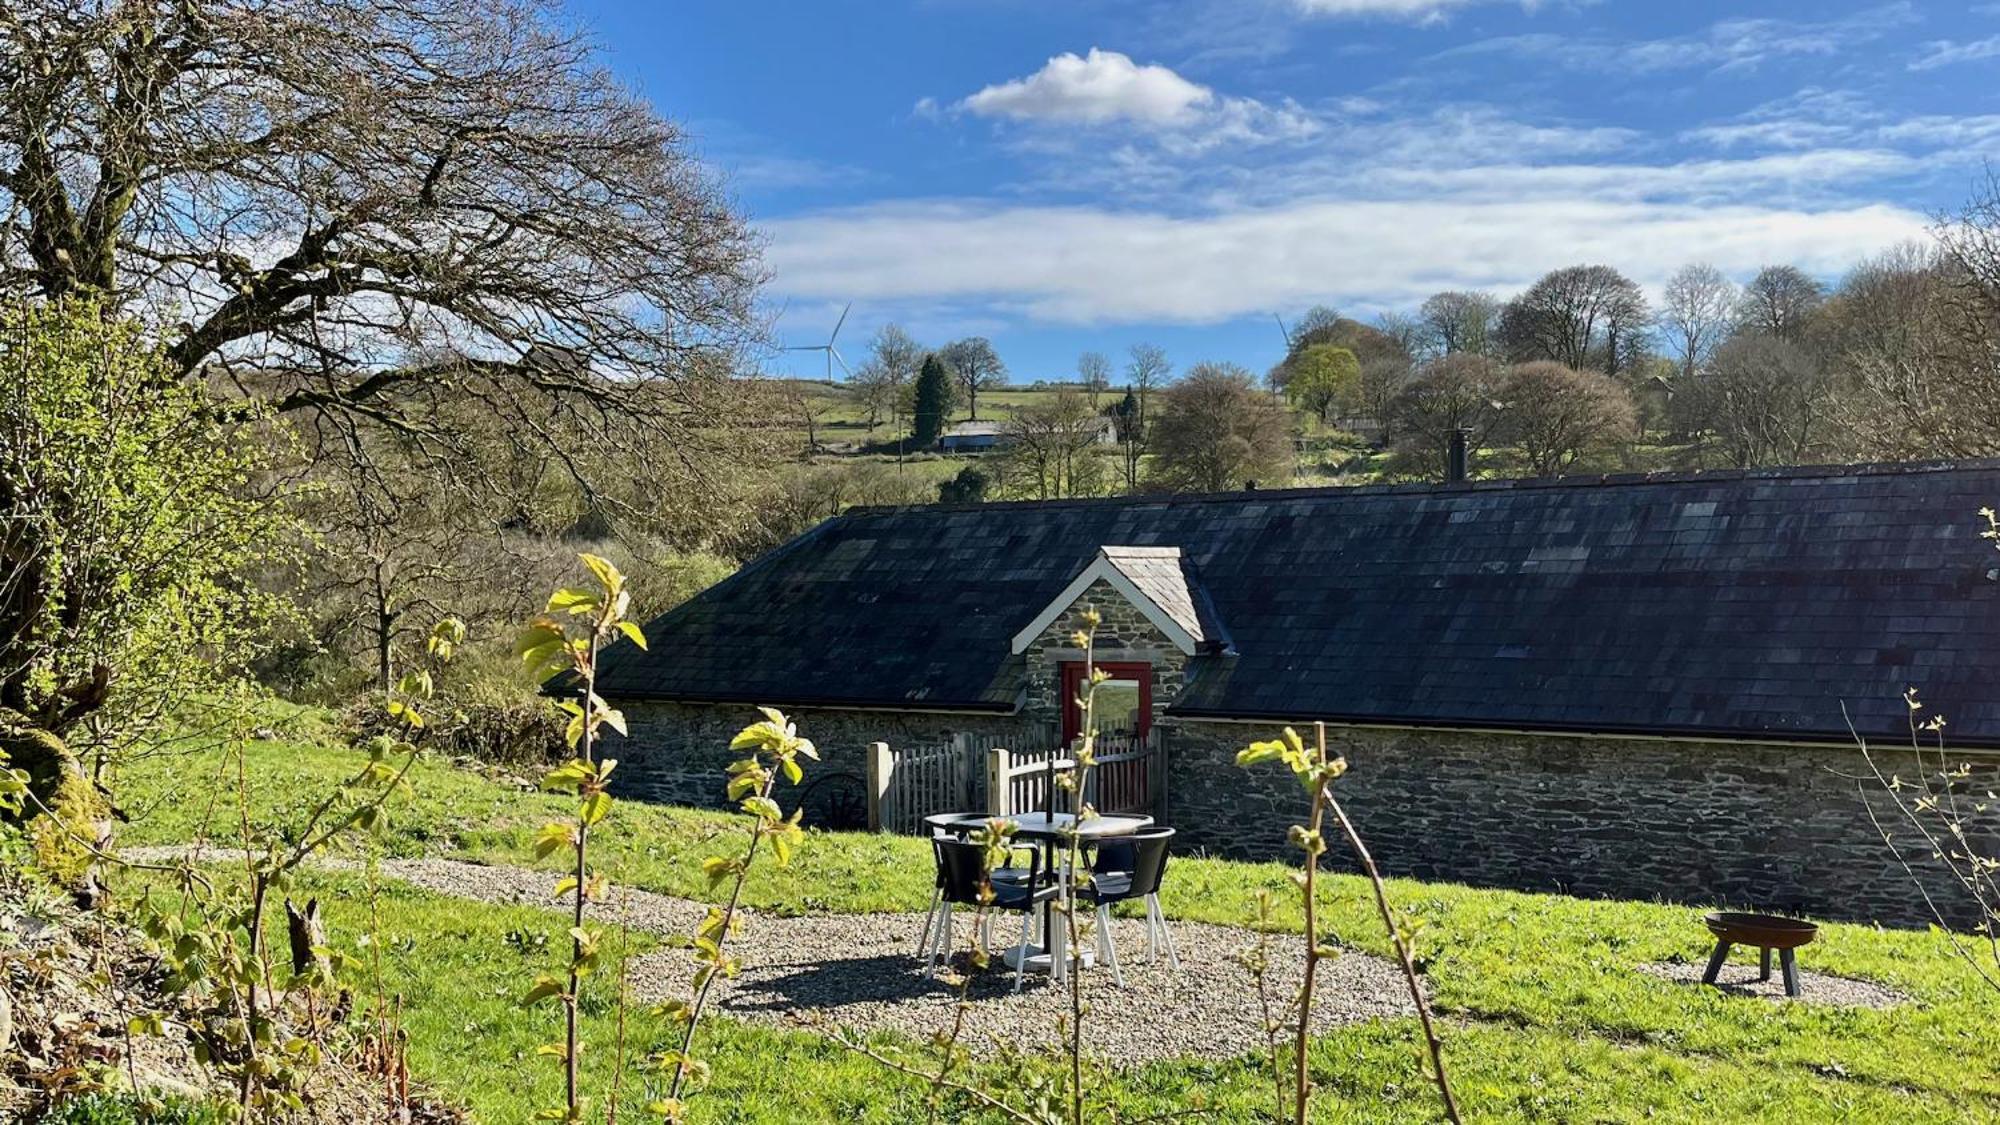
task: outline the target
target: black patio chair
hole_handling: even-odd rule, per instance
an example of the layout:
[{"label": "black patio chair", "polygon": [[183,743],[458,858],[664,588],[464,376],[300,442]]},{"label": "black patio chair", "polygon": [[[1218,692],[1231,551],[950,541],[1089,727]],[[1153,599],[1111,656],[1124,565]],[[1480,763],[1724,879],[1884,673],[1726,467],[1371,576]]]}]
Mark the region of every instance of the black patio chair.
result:
[{"label": "black patio chair", "polygon": [[[942,838],[964,839],[982,824],[986,815],[982,812],[933,814],[923,817],[922,823],[933,839]],[[920,957],[931,945],[932,928],[944,905],[942,897],[943,876],[941,868],[934,882],[934,893],[928,909],[916,954]],[[1010,848],[1004,864],[990,873],[991,880],[997,885],[1009,882],[1026,883],[1031,873],[1013,864],[1015,849]]]},{"label": "black patio chair", "polygon": [[985,904],[989,912],[985,919],[985,940],[991,944],[991,911],[1021,912],[1024,921],[1016,951],[1017,969],[1014,990],[1019,992],[1024,979],[1032,921],[1037,907],[1061,894],[1059,886],[1039,879],[1039,859],[1034,860],[1026,881],[991,882],[983,870],[984,848],[977,844],[941,835],[932,839],[943,912],[931,947],[925,956],[927,978],[933,977],[939,956],[948,957],[952,944],[952,915],[955,906],[981,907],[982,889],[990,883],[993,899]]},{"label": "black patio chair", "polygon": [[1121,901],[1142,900],[1145,905],[1149,961],[1164,944],[1172,970],[1179,972],[1177,950],[1166,924],[1157,896],[1163,877],[1175,829],[1168,827],[1151,827],[1127,836],[1103,840],[1094,859],[1089,886],[1082,894],[1096,906],[1099,953],[1112,967],[1116,983],[1123,988],[1122,976],[1109,935],[1110,906]]}]

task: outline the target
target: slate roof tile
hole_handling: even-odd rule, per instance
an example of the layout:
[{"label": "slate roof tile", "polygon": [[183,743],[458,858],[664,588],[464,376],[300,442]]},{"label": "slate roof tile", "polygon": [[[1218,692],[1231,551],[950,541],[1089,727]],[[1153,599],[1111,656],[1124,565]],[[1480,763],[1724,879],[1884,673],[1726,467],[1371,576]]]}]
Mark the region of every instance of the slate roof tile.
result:
[{"label": "slate roof tile", "polygon": [[1755,736],[1762,732],[1845,740],[1842,703],[1865,734],[1898,736],[1906,729],[1902,690],[1915,685],[1958,743],[2000,745],[2000,703],[1984,671],[2000,665],[2000,583],[1985,576],[2000,560],[1978,535],[1977,508],[2000,501],[2000,461],[1644,475],[1445,486],[1380,486],[1205,496],[856,510],[812,530],[647,626],[651,652],[616,646],[606,654],[601,688],[608,697],[870,705],[921,697],[927,706],[1011,710],[1023,671],[1008,668],[1008,640],[1107,545],[1178,547],[1178,576],[1133,565],[1168,598],[1198,588],[1203,626],[1226,629],[1236,655],[1196,657],[1176,710],[1188,714]]}]

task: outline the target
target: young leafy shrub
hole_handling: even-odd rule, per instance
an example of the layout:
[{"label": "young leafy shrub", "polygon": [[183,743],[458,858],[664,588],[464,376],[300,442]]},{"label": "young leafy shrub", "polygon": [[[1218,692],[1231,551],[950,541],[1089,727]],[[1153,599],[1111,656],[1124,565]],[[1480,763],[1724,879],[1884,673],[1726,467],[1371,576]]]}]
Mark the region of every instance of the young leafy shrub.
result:
[{"label": "young leafy shrub", "polygon": [[[252,1120],[278,1119],[303,1107],[303,1091],[322,1060],[314,995],[336,988],[342,957],[326,946],[293,947],[289,977],[270,948],[270,924],[296,871],[339,839],[385,826],[389,799],[406,788],[408,774],[418,760],[434,678],[429,667],[406,672],[383,709],[397,723],[397,736],[377,736],[364,747],[366,757],[352,775],[309,807],[277,824],[254,820],[249,810],[244,749],[258,714],[255,706],[237,706],[232,713],[237,842],[242,858],[242,880],[218,881],[199,868],[193,855],[167,865],[124,863],[161,870],[175,877],[179,901],[141,903],[141,927],[158,949],[168,991],[192,998],[196,1016],[189,1021],[199,1060],[236,1084],[238,1113]],[[448,662],[466,635],[462,622],[447,618],[432,630],[425,649],[436,666]],[[164,1025],[155,1018],[133,1020],[133,1034],[160,1034]],[[289,1020],[289,1008],[304,997],[307,1016],[302,1033]],[[304,940],[315,941],[310,923],[302,927]]]},{"label": "young leafy shrub", "polygon": [[694,936],[681,942],[692,949],[697,963],[691,1000],[666,1002],[661,1010],[683,1026],[679,1046],[656,1054],[651,1061],[669,1079],[665,1096],[650,1102],[647,1109],[674,1125],[684,1121],[686,1098],[705,1081],[710,1068],[692,1054],[695,1035],[718,976],[733,977],[741,965],[725,947],[740,925],[740,899],[761,844],[768,839],[775,862],[785,867],[802,836],[798,810],[784,817],[773,795],[780,776],[794,786],[804,777],[798,758],[818,759],[817,749],[779,710],[760,707],[765,719],[740,731],[731,742],[731,749],[745,754],[729,767],[728,795],[748,819],[745,847],[737,856],[709,856],[702,864],[712,888],[728,883],[731,889],[722,907],[711,907]]},{"label": "young leafy shrub", "polygon": [[226,412],[199,384],[170,374],[147,330],[88,300],[0,304],[0,508],[7,516],[0,538],[0,664],[0,747],[38,779],[35,796],[43,805],[55,804],[55,787],[78,773],[73,737],[142,726],[176,703],[223,682],[277,606],[244,577],[270,560],[270,544],[283,540],[272,505],[255,494],[252,481],[264,463],[263,442],[239,440],[236,428],[257,424],[236,403]]},{"label": "young leafy shrub", "polygon": [[626,727],[622,713],[609,707],[595,692],[598,657],[602,644],[621,635],[643,648],[646,640],[639,626],[625,618],[631,601],[623,574],[606,559],[585,553],[579,557],[593,577],[593,584],[559,589],[550,597],[545,613],[530,624],[517,643],[517,652],[537,678],[567,676],[577,695],[557,704],[568,717],[563,736],[576,755],[544,776],[543,789],[574,794],[579,802],[573,819],[544,825],[537,837],[536,853],[540,859],[566,850],[572,858],[571,873],[556,885],[553,895],[571,899],[570,954],[564,977],[540,975],[522,1000],[528,1006],[550,998],[560,1000],[564,1013],[564,1040],[543,1049],[564,1066],[565,1105],[543,1112],[545,1119],[581,1122],[586,1102],[579,1087],[580,1024],[579,991],[582,980],[600,967],[603,932],[586,924],[586,904],[603,898],[608,882],[589,866],[590,831],[608,818],[613,803],[607,785],[617,760],[596,758],[599,731],[606,724],[623,735]]},{"label": "young leafy shrub", "polygon": [[[647,642],[640,627],[626,618],[632,601],[625,576],[605,558],[580,555],[594,583],[559,590],[550,597],[546,611],[523,632],[516,649],[535,676],[557,678],[574,695],[557,703],[568,719],[564,736],[575,757],[545,774],[542,787],[579,798],[573,818],[546,824],[537,835],[536,857],[567,856],[570,870],[554,887],[555,897],[570,899],[569,960],[562,975],[540,974],[521,1000],[524,1006],[558,1000],[563,1012],[563,1040],[541,1049],[564,1066],[564,1103],[540,1112],[541,1119],[566,1122],[583,1121],[589,1104],[579,1085],[579,1060],[583,1045],[579,996],[582,980],[601,969],[608,956],[602,928],[587,923],[587,904],[602,901],[610,883],[589,863],[592,834],[604,832],[613,804],[607,784],[617,761],[596,756],[601,728],[625,733],[624,717],[595,693],[601,647],[621,637],[643,648]],[[798,811],[785,817],[773,795],[780,778],[794,786],[804,777],[799,758],[817,759],[817,750],[782,713],[766,708],[763,720],[737,733],[730,747],[744,755],[729,767],[728,794],[748,819],[747,842],[739,855],[706,857],[702,866],[712,886],[731,885],[725,904],[711,909],[695,934],[679,943],[693,950],[697,964],[691,999],[662,1006],[683,1028],[678,1046],[654,1054],[651,1063],[666,1085],[645,1109],[673,1123],[684,1120],[685,1100],[706,1077],[709,1067],[691,1055],[695,1034],[718,976],[733,976],[739,965],[725,947],[739,924],[739,906],[746,879],[765,841],[778,864],[785,864],[802,836]],[[623,1071],[623,987],[619,991],[618,1070]],[[616,1117],[619,1078],[614,1077],[607,1117]]]},{"label": "young leafy shrub", "polygon": [[1317,877],[1320,856],[1326,851],[1327,817],[1332,816],[1372,886],[1377,912],[1394,948],[1421,1025],[1428,1056],[1430,1075],[1437,1086],[1445,1115],[1454,1124],[1462,1119],[1444,1067],[1443,1052],[1418,977],[1409,928],[1397,922],[1374,859],[1333,792],[1333,783],[1348,770],[1345,758],[1329,754],[1324,723],[1315,723],[1315,744],[1309,749],[1293,728],[1285,727],[1280,738],[1253,743],[1237,754],[1237,764],[1244,767],[1275,761],[1288,768],[1309,796],[1309,819],[1305,825],[1292,825],[1287,834],[1291,843],[1305,854],[1303,872],[1294,878],[1302,893],[1304,920],[1304,977],[1292,1010],[1297,1020],[1292,1051],[1294,1080],[1290,1105],[1296,1125],[1307,1122],[1312,1091],[1308,1066],[1308,1044],[1318,961],[1338,955],[1336,948],[1320,943],[1317,909]]}]

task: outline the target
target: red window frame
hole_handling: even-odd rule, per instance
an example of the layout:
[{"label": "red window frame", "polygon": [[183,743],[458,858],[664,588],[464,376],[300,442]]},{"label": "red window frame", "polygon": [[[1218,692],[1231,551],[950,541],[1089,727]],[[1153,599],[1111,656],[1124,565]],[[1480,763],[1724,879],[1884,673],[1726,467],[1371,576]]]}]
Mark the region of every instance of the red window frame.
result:
[{"label": "red window frame", "polygon": [[[1066,744],[1080,735],[1081,711],[1076,702],[1083,690],[1085,664],[1080,661],[1061,662],[1059,673],[1059,686],[1061,693],[1062,737]],[[1151,664],[1144,662],[1099,662],[1095,666],[1113,679],[1126,679],[1138,682],[1140,709],[1136,734],[1143,740],[1149,734],[1152,716]]]}]

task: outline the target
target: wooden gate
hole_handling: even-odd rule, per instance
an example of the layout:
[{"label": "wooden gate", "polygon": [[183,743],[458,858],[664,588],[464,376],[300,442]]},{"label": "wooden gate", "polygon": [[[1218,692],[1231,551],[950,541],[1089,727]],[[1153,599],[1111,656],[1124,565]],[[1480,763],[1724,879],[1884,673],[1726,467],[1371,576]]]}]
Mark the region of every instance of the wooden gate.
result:
[{"label": "wooden gate", "polygon": [[957,743],[897,749],[879,741],[869,747],[869,824],[872,829],[907,834],[921,834],[923,817],[940,813],[972,811],[980,808],[978,760]]},{"label": "wooden gate", "polygon": [[[898,748],[880,742],[870,745],[868,760],[869,822],[872,829],[909,834],[922,833],[924,817],[940,813],[978,811],[1000,816],[1051,808],[1052,762],[1069,758],[1053,729],[1013,736],[960,734],[946,745]],[[1161,815],[1166,797],[1166,752],[1161,731],[1144,738],[1100,738],[1085,796],[1100,814]],[[1067,796],[1058,792],[1056,807],[1067,807]]]}]

